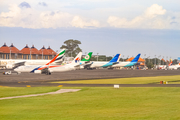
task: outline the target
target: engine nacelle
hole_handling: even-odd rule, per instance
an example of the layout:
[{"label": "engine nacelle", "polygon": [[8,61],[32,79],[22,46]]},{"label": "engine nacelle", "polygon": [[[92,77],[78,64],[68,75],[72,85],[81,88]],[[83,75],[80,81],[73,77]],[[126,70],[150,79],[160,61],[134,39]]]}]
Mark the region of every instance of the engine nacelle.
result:
[{"label": "engine nacelle", "polygon": [[12,64],[7,64],[6,67],[7,69],[11,69],[15,66]]},{"label": "engine nacelle", "polygon": [[41,70],[35,70],[34,73],[39,74],[41,74]]}]

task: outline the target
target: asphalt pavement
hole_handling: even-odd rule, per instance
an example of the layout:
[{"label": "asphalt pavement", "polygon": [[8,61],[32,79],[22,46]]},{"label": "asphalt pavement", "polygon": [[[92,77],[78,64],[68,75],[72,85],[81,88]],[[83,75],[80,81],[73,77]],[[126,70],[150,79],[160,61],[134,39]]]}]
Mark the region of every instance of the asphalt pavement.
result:
[{"label": "asphalt pavement", "polygon": [[[65,81],[84,80],[100,79],[117,78],[121,78],[140,77],[161,76],[180,75],[180,71],[178,70],[120,70],[104,69],[90,70],[86,70],[82,69],[84,70],[67,71],[65,72],[53,73],[50,75],[40,74],[28,73],[24,73],[18,74],[12,71],[12,74],[10,75],[5,75],[1,74],[5,71],[9,71],[7,70],[0,70],[0,86],[6,86],[25,87],[26,85],[37,86],[56,86],[61,85],[66,86],[70,86],[77,87],[75,86],[82,87],[86,86],[93,87],[110,87],[114,85],[108,84],[100,84],[96,85],[92,84],[87,85],[79,84],[53,84],[48,82],[59,81]],[[129,85],[123,84],[125,85],[121,85],[121,87],[146,87],[158,87],[160,86],[156,84],[152,85],[143,85],[141,84],[137,85],[131,84],[133,85],[127,84]],[[161,85],[160,87],[168,86],[175,87],[180,87],[180,85],[176,84],[178,85]]]}]

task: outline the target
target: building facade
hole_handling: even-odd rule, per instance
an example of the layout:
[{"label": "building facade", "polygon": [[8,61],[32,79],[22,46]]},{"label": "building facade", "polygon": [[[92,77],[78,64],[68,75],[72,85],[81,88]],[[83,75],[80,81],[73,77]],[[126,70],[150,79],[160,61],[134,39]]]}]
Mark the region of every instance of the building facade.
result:
[{"label": "building facade", "polygon": [[44,46],[39,50],[32,45],[32,47],[28,47],[28,45],[27,45],[22,49],[20,50],[16,48],[12,43],[11,46],[7,46],[5,42],[4,44],[1,48],[0,46],[0,59],[53,59],[56,55],[57,53],[53,50],[50,48],[50,46],[46,49]]}]

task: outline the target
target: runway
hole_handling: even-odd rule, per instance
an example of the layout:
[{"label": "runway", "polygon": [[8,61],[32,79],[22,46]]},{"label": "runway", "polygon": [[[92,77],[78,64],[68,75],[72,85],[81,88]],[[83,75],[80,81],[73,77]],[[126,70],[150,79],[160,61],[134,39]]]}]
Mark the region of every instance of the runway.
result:
[{"label": "runway", "polygon": [[[138,77],[142,77],[161,76],[180,75],[180,71],[178,70],[110,70],[106,69],[90,70],[86,70],[82,69],[84,70],[69,71],[65,72],[53,73],[50,75],[39,74],[27,73],[22,73],[18,75],[14,73],[11,75],[6,75],[0,74],[0,86],[5,86],[22,87],[26,87],[26,85],[31,85],[32,87],[39,86],[56,86],[61,85],[69,87],[113,87],[113,85],[111,84],[90,84],[86,85],[82,84],[59,84],[55,83],[53,84],[48,82],[59,81],[65,81],[84,80],[100,79],[115,78],[123,78]],[[148,84],[122,84],[121,87],[180,87],[180,85],[176,84],[176,85],[168,85]],[[5,71],[4,70],[0,70],[1,73]]]}]

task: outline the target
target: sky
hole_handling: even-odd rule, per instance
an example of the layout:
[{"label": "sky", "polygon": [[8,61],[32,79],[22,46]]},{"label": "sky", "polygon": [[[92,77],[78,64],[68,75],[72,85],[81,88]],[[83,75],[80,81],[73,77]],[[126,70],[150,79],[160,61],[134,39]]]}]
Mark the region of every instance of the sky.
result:
[{"label": "sky", "polygon": [[171,58],[175,59],[180,56],[179,52],[180,48],[180,0],[153,0],[149,1],[139,0],[88,0],[84,1],[80,0],[67,1],[67,0],[25,0],[0,0],[0,46],[5,43],[10,46],[12,42],[18,49],[22,49],[27,43],[30,48],[33,44],[38,49],[42,48],[43,44],[47,48],[49,45],[54,51],[59,51],[65,40],[72,39],[82,41],[80,47],[83,51],[83,54],[91,51],[95,54],[111,56],[120,53],[125,58],[135,56],[140,52],[142,58],[147,57],[156,57],[168,59]]}]

